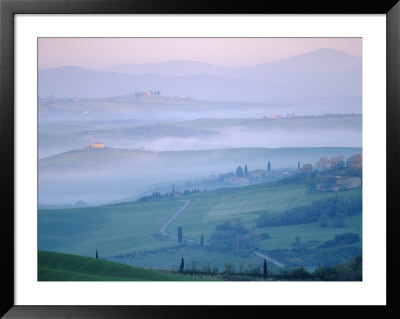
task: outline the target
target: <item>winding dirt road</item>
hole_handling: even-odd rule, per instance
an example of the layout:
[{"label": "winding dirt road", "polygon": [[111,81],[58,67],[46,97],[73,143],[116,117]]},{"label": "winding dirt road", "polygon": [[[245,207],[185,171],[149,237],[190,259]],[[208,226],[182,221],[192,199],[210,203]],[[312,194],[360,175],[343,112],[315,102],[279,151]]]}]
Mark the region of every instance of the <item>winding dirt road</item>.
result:
[{"label": "winding dirt road", "polygon": [[265,259],[269,262],[279,267],[285,268],[284,264],[281,263],[264,254],[254,251],[253,253],[254,255],[263,259]]},{"label": "winding dirt road", "polygon": [[[167,232],[167,230],[171,223],[189,206],[191,202],[191,200],[184,200],[185,204],[174,213],[168,220],[160,229],[160,233],[163,235],[167,236],[170,238],[178,240],[176,239],[178,239],[177,235],[173,235]],[[186,237],[182,237],[182,240],[193,243],[196,243],[196,241],[192,239]]]}]

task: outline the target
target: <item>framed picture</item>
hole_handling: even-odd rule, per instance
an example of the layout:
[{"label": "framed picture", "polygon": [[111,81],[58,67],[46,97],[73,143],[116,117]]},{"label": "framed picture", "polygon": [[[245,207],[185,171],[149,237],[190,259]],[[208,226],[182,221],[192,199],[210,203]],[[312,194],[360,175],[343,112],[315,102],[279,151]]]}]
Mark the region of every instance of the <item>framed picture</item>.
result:
[{"label": "framed picture", "polygon": [[230,5],[204,2],[191,4],[180,1],[31,1],[1,1],[1,107],[2,179],[4,183],[3,238],[1,314],[7,317],[117,317],[202,316],[259,310],[266,313],[307,316],[328,311],[334,315],[351,316],[370,313],[389,318],[400,312],[395,302],[395,244],[398,240],[394,184],[396,178],[399,90],[399,4],[395,1],[351,1],[346,7],[329,0],[317,5],[311,1],[262,4]]}]

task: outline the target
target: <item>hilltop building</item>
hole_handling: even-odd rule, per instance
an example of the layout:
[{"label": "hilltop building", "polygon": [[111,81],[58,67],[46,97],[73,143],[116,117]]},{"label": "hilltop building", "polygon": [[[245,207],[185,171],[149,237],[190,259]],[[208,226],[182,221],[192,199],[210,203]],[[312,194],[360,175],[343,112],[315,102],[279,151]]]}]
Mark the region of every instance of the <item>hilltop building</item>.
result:
[{"label": "hilltop building", "polygon": [[84,148],[99,149],[99,148],[101,149],[105,147],[104,143],[94,142]]}]

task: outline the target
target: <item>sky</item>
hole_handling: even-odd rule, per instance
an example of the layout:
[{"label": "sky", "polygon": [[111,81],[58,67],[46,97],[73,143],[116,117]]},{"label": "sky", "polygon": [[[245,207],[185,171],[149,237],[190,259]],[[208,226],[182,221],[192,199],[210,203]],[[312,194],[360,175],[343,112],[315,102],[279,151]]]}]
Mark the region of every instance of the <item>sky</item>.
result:
[{"label": "sky", "polygon": [[75,66],[97,70],[105,69],[124,64],[158,63],[173,60],[185,60],[201,62],[227,67],[239,67],[250,66],[275,61],[323,48],[329,48],[348,53],[354,56],[361,57],[362,53],[362,38],[357,38],[38,38],[38,68],[41,69],[65,66]]}]

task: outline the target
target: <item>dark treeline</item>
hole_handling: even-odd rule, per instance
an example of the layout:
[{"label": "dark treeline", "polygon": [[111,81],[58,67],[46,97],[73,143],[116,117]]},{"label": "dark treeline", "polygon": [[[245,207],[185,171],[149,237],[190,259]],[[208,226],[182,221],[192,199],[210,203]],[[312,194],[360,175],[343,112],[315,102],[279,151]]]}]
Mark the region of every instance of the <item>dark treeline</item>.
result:
[{"label": "dark treeline", "polygon": [[174,197],[172,198],[180,197],[184,195],[188,195],[201,192],[197,189],[189,190],[188,189],[181,192],[177,192],[179,191],[172,190],[172,192],[168,192],[163,194],[160,192],[153,192],[152,195],[148,195],[146,196],[140,197],[138,201],[141,202],[147,202],[153,200],[161,199],[163,198],[167,198]]},{"label": "dark treeline", "polygon": [[142,202],[146,202],[152,200],[164,198],[166,198],[165,194],[161,194],[160,192],[153,192],[152,195],[142,196],[144,197],[139,198],[139,201]]},{"label": "dark treeline", "polygon": [[261,280],[267,280],[271,281],[278,280],[283,280],[298,281],[296,280],[309,281],[362,281],[362,255],[356,255],[348,262],[343,262],[337,265],[331,266],[318,266],[312,273],[303,267],[298,267],[286,269],[279,269],[269,270],[266,260],[258,265],[247,264],[241,263],[237,269],[233,263],[225,263],[221,272],[217,266],[211,266],[210,261],[200,267],[192,261],[189,267],[184,266],[182,258],[178,272],[194,276],[206,276],[212,278],[223,280],[236,280],[240,281]]},{"label": "dark treeline", "polygon": [[[288,267],[300,267],[308,265],[316,265],[323,264],[329,266],[335,265],[343,261],[350,260],[354,256],[362,253],[362,248],[357,246],[352,246],[338,245],[340,246],[328,247],[322,247],[312,248],[302,247],[290,249],[274,249],[266,251],[258,250],[262,253],[268,254],[272,258],[276,259],[283,263]],[[307,241],[303,243],[307,246]]]},{"label": "dark treeline", "polygon": [[350,262],[342,263],[338,265],[334,266],[320,266],[311,273],[304,268],[303,267],[281,270],[278,274],[274,275],[274,278],[282,280],[302,280],[325,281],[362,281],[362,259],[361,255],[356,255]]},{"label": "dark treeline", "polygon": [[362,211],[362,196],[360,195],[351,197],[345,196],[336,196],[313,202],[312,204],[297,207],[281,212],[259,212],[260,216],[256,220],[256,227],[276,226],[291,225],[308,223],[330,219],[336,219],[335,225],[338,227],[342,227],[344,217],[357,213]]},{"label": "dark treeline", "polygon": [[359,235],[354,233],[346,233],[346,234],[334,236],[336,237],[332,240],[328,241],[327,240],[324,244],[320,245],[320,248],[327,248],[334,247],[342,245],[350,245],[354,243],[358,242],[361,240]]},{"label": "dark treeline", "polygon": [[335,266],[327,267],[329,266],[320,266],[313,272],[313,276],[319,280],[324,281],[362,281],[362,255],[356,255],[352,261]]},{"label": "dark treeline", "polygon": [[[155,256],[159,254],[171,253],[171,254],[176,252],[181,251],[188,247],[187,244],[183,243],[178,245],[177,245],[166,248],[166,247],[156,249],[148,250],[134,251],[127,253],[123,254],[119,254],[111,256],[105,257],[102,259],[118,262],[122,262],[123,264],[125,260],[133,259],[137,258],[141,259],[147,256]],[[158,238],[164,238],[164,236],[160,234]]]}]

